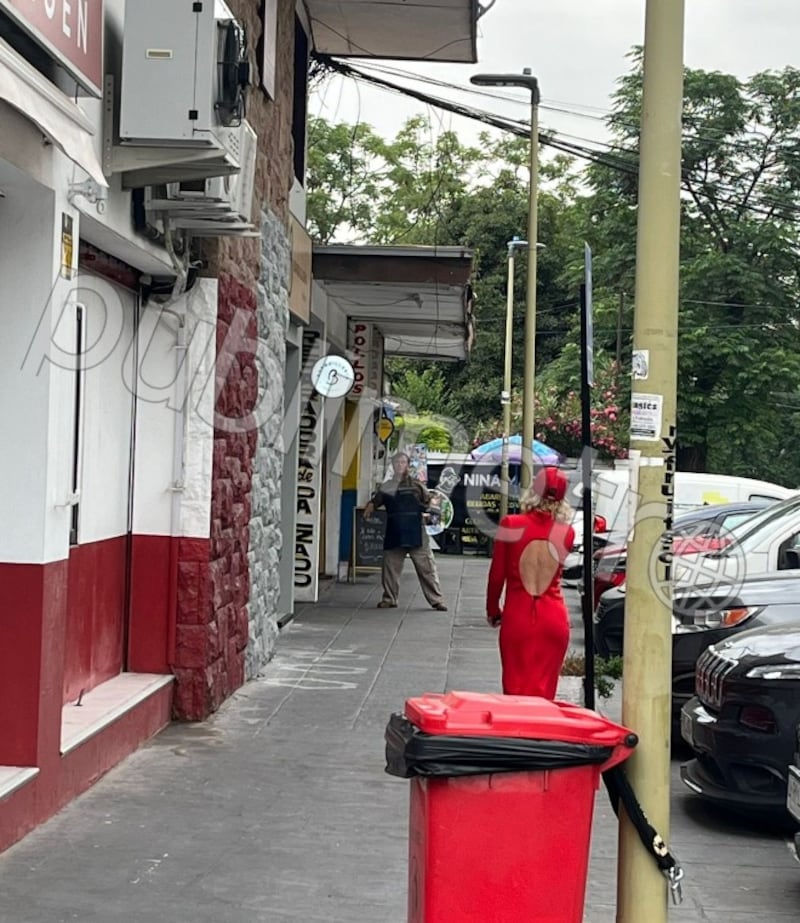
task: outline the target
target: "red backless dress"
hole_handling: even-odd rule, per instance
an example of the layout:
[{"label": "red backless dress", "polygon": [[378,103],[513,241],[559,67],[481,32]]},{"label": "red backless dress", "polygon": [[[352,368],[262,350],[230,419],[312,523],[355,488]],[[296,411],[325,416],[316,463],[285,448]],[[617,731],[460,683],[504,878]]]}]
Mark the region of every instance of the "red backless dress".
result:
[{"label": "red backless dress", "polygon": [[[549,513],[534,510],[527,513],[507,516],[501,522],[495,541],[487,588],[487,615],[501,614],[500,599],[505,585],[499,641],[502,664],[503,690],[505,694],[555,698],[560,671],[569,642],[569,617],[560,584],[564,561],[574,543],[574,530],[568,524],[556,522]],[[537,596],[530,590],[536,586]]]}]

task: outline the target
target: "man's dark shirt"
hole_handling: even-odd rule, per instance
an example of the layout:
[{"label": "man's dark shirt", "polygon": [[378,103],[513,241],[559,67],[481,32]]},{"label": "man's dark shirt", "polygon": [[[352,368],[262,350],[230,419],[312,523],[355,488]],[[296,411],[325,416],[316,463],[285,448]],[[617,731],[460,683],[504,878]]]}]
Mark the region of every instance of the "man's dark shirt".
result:
[{"label": "man's dark shirt", "polygon": [[387,522],[383,548],[387,550],[397,548],[417,548],[423,545],[423,514],[429,504],[429,495],[423,484],[407,476],[399,481],[395,478],[383,484],[375,495],[372,501],[375,507],[384,507],[387,512]]}]

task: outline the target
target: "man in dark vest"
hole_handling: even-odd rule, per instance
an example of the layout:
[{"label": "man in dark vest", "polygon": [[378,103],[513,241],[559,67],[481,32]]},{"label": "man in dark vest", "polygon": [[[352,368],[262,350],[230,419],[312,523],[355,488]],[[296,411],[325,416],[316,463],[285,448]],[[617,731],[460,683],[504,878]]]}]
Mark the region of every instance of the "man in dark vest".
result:
[{"label": "man in dark vest", "polygon": [[430,503],[429,493],[422,484],[409,475],[409,456],[404,453],[399,453],[392,457],[393,477],[382,485],[365,507],[364,514],[367,519],[373,515],[375,508],[386,508],[387,518],[382,566],[383,597],[377,608],[393,608],[397,606],[400,579],[406,555],[410,556],[418,577],[424,596],[433,609],[440,611],[448,610],[442,595],[435,563],[424,521],[424,515]]}]

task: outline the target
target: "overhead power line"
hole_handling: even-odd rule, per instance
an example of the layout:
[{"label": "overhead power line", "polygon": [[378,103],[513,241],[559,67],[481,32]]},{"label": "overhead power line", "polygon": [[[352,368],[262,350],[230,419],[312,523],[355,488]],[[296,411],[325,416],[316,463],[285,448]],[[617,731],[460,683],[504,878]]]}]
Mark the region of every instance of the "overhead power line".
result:
[{"label": "overhead power line", "polygon": [[[359,62],[360,69],[406,80],[410,80],[477,97],[484,97],[521,106],[528,108],[530,104],[528,99],[500,91],[462,85],[438,79],[422,74],[411,74],[399,68],[369,60]],[[604,108],[578,103],[555,100],[541,102],[539,108],[545,111],[586,119],[607,125],[628,128],[638,133],[640,126],[636,123],[625,120],[609,108]],[[684,132],[688,140],[703,141],[729,147],[748,149],[751,142],[745,138],[728,138],[729,131],[704,125],[702,132],[694,130]],[[754,138],[767,139],[768,135],[754,126],[747,134]]]},{"label": "overhead power line", "polygon": [[[415,99],[427,106],[434,106],[519,137],[530,138],[530,123],[499,116],[469,105],[437,97],[423,91],[397,84],[354,67],[349,64],[330,57],[318,56],[320,65],[330,71],[355,80],[369,83],[383,89]],[[636,152],[606,145],[604,150],[567,140],[554,131],[544,130],[539,132],[539,141],[541,145],[591,163],[597,164],[631,176],[639,176],[638,156]],[[726,184],[717,183],[712,192],[691,187],[692,172],[684,171],[684,188],[694,196],[709,200],[716,206],[720,204],[768,217],[775,217],[777,211],[796,220],[800,215],[800,205],[768,198],[761,194],[752,201],[727,201],[720,203],[715,196],[719,193],[730,196],[739,196],[740,190]],[[414,79],[412,74],[403,76]]]}]

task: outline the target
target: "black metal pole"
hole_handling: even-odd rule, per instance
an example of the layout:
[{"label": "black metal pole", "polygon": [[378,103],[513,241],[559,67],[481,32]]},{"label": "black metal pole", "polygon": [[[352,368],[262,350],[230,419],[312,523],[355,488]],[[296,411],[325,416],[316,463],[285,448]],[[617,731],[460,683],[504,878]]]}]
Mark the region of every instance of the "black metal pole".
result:
[{"label": "black metal pole", "polygon": [[593,619],[594,606],[592,561],[593,557],[593,515],[591,481],[592,463],[590,357],[591,320],[589,316],[590,307],[586,285],[581,285],[581,407],[582,451],[581,456],[582,480],[583,543],[582,578],[583,582],[582,605],[585,645],[584,701],[585,708],[595,710],[595,685]]}]

